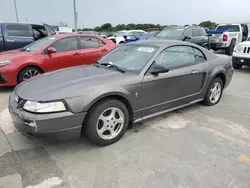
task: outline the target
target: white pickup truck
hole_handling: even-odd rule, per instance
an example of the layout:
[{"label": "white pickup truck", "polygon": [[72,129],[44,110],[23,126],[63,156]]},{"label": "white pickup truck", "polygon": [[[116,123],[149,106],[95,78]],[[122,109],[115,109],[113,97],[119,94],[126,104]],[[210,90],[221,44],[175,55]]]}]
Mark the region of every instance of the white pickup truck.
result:
[{"label": "white pickup truck", "polygon": [[221,24],[217,26],[216,30],[206,30],[207,33],[210,37],[210,49],[213,49],[214,51],[221,50],[225,50],[227,55],[232,55],[234,47],[238,44],[244,41],[246,41],[250,34],[250,28],[248,24]]},{"label": "white pickup truck", "polygon": [[238,45],[235,46],[234,51],[232,56],[232,60],[234,69],[240,69],[243,65],[248,66],[250,66],[250,38],[249,36],[248,40],[238,44]]}]

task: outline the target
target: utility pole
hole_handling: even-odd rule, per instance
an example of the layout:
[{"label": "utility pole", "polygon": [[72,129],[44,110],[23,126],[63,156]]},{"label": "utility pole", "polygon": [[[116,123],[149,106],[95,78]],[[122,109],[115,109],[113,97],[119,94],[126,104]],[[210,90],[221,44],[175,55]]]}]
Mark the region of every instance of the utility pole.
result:
[{"label": "utility pole", "polygon": [[16,21],[19,22],[18,14],[17,9],[16,0],[14,0],[15,11],[16,17]]},{"label": "utility pole", "polygon": [[77,32],[77,15],[76,8],[76,4],[75,0],[73,0],[73,4],[74,14],[74,20],[75,32]]}]

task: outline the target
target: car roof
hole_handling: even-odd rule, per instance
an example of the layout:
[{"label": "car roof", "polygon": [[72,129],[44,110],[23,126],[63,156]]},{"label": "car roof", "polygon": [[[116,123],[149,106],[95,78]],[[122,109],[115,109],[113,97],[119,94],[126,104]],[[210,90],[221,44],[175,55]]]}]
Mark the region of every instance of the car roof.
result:
[{"label": "car roof", "polygon": [[89,37],[93,37],[102,38],[98,35],[92,34],[81,34],[73,33],[70,33],[66,34],[62,34],[52,35],[48,37],[53,37],[59,39],[60,38],[69,37],[78,36],[76,37],[82,36]]},{"label": "car roof", "polygon": [[196,45],[188,42],[177,40],[143,40],[135,42],[131,43],[127,43],[131,45],[135,44],[148,45],[155,46],[161,48],[165,48],[169,46],[178,45],[183,45],[198,46]]}]

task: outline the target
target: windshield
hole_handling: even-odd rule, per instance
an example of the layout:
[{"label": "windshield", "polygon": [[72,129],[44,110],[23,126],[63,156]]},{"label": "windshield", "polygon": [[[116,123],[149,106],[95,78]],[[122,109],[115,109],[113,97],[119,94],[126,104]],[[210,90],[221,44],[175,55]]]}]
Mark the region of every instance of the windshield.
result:
[{"label": "windshield", "polygon": [[228,30],[230,32],[239,32],[240,30],[239,25],[227,25],[223,26],[218,26],[216,30]]},{"label": "windshield", "polygon": [[140,72],[143,67],[144,67],[154,54],[157,50],[157,47],[152,46],[132,45],[121,45],[103,57],[97,62],[100,64],[111,64],[119,67],[120,68],[127,70],[132,70],[138,72]]},{"label": "windshield", "polygon": [[165,29],[160,32],[157,36],[158,37],[181,37],[184,31],[184,29],[182,28],[171,28],[169,29]]},{"label": "windshield", "polygon": [[38,51],[42,48],[48,45],[54,41],[55,40],[57,39],[54,37],[46,37],[44,38],[43,38],[32,43],[26,46],[21,49],[22,51],[26,51],[31,52]]}]

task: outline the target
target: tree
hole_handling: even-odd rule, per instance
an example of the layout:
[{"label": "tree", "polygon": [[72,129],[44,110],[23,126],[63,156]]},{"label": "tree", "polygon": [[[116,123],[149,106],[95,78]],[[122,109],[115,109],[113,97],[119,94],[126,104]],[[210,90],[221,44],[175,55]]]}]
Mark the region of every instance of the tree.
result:
[{"label": "tree", "polygon": [[112,29],[112,27],[111,23],[106,23],[102,25],[101,26],[101,30],[106,31],[108,31]]},{"label": "tree", "polygon": [[199,26],[211,29],[215,29],[216,28],[218,24],[215,22],[208,21],[204,21],[200,23]]}]

